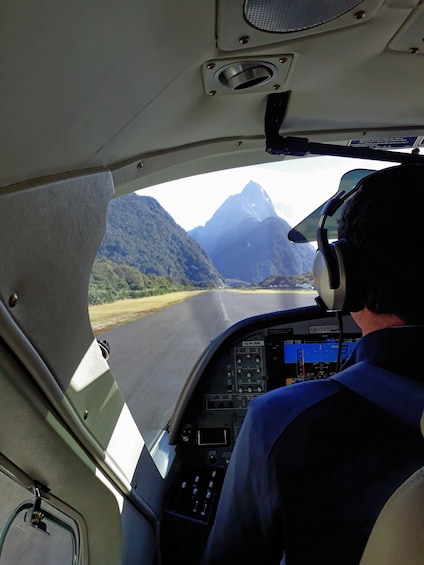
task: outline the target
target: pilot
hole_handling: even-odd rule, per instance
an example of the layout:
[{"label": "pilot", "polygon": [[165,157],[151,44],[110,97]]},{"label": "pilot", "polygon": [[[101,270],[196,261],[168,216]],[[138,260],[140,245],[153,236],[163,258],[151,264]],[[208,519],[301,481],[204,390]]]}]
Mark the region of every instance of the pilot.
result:
[{"label": "pilot", "polygon": [[359,563],[373,525],[385,502],[405,479],[424,464],[424,444],[420,429],[420,420],[424,406],[424,298],[422,273],[424,269],[424,166],[411,164],[390,167],[363,178],[344,202],[338,227],[338,240],[329,244],[322,232],[314,267],[318,293],[329,311],[348,311],[362,331],[362,337],[336,377],[294,384],[271,391],[251,402],[228,467],[215,519],[201,565],[221,564],[354,565]]}]

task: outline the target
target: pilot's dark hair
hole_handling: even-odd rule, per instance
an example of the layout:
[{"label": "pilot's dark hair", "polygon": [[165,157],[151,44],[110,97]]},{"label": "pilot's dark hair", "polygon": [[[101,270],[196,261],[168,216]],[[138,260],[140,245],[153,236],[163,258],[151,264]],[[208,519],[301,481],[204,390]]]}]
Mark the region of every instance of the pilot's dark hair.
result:
[{"label": "pilot's dark hair", "polygon": [[414,164],[390,167],[362,179],[360,188],[346,203],[342,211],[338,227],[338,237],[346,239],[357,272],[355,277],[361,287],[363,302],[372,312],[380,314],[395,314],[408,324],[424,324],[424,223],[424,166]]}]

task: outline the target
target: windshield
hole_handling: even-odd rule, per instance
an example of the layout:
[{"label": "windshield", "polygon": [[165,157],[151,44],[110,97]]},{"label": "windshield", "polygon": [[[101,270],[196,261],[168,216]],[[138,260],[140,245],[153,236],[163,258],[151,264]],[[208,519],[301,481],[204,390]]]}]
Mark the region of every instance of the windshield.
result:
[{"label": "windshield", "polygon": [[[98,253],[90,281],[89,308],[92,327],[97,338],[108,342],[110,349],[109,365],[148,447],[152,446],[168,422],[181,391],[198,357],[214,338],[234,323],[253,315],[315,304],[316,292],[313,285],[312,266],[316,249],[313,239],[322,204],[341,189],[349,189],[365,174],[394,164],[333,157],[315,157],[216,172],[162,184],[114,199],[109,204],[106,234]],[[294,225],[306,243],[295,245],[288,238]],[[310,213],[313,221],[301,222]]]}]

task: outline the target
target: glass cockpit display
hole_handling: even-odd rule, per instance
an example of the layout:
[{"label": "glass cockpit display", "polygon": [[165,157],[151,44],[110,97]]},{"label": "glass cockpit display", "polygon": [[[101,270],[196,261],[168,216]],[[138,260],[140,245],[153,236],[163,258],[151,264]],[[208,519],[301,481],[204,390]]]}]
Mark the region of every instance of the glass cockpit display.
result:
[{"label": "glass cockpit display", "polygon": [[311,342],[304,339],[300,339],[285,341],[283,345],[284,371],[286,385],[296,382],[326,378],[336,373],[339,368],[349,357],[357,343],[357,338],[345,339],[340,346],[337,339],[330,339],[323,341],[317,341]]}]

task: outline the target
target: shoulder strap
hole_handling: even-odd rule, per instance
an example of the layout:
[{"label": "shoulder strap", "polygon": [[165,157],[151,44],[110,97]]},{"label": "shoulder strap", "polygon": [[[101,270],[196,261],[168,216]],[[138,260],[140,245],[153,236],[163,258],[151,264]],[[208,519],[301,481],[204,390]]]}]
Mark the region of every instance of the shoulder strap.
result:
[{"label": "shoulder strap", "polygon": [[350,389],[399,419],[408,426],[419,429],[421,416],[424,409],[424,384],[362,361],[343,370],[330,378]]}]

